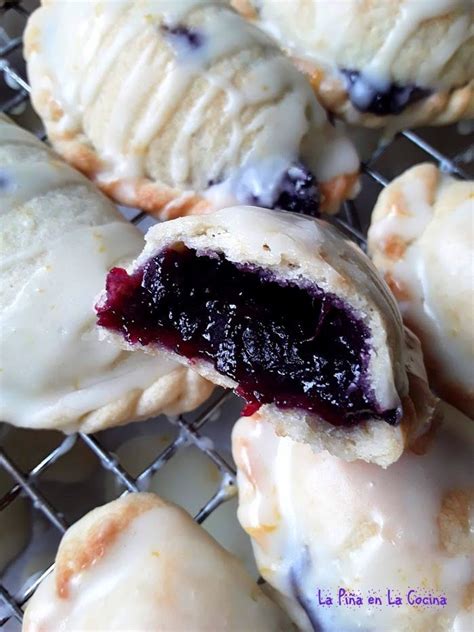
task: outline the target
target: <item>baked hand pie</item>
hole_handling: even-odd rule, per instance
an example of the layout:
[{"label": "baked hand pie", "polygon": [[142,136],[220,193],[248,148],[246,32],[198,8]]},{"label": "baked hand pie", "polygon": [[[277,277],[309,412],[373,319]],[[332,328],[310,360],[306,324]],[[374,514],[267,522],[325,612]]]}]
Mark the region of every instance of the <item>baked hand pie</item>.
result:
[{"label": "baked hand pie", "polygon": [[431,164],[420,164],[408,170],[390,184],[380,195],[374,210],[369,235],[369,249],[375,264],[383,274],[399,303],[404,320],[416,333],[421,340],[430,380],[442,397],[474,418],[474,288],[473,273],[474,251],[474,181],[457,181]]},{"label": "baked hand pie", "polygon": [[282,601],[302,632],[353,632],[363,630],[367,632],[470,632],[472,628],[472,557],[474,546],[471,517],[474,510],[473,428],[468,419],[444,405],[444,420],[412,451],[406,451],[397,463],[384,470],[375,465],[362,462],[347,463],[325,452],[316,454],[305,445],[277,436],[268,421],[252,417],[239,420],[233,430],[233,454],[238,469],[239,521],[252,539],[257,564],[263,577],[281,596]]},{"label": "baked hand pie", "polygon": [[95,322],[94,303],[109,267],[133,259],[143,246],[143,237],[84,176],[58,160],[52,152],[32,135],[0,116],[0,330],[1,334],[0,391],[0,419],[17,426],[91,432],[164,412],[180,412],[194,408],[208,396],[212,387],[201,377],[164,357],[152,358],[141,352],[136,354],[121,351],[99,340]]},{"label": "baked hand pie", "polygon": [[224,549],[182,509],[152,494],[140,493],[126,496],[93,510],[68,529],[60,544],[53,572],[42,582],[26,609],[22,632],[55,632],[59,630],[104,631],[132,630],[136,632],[184,632],[212,630],[235,632],[243,630],[267,632],[289,632],[293,627],[281,610],[265,595],[236,558]]},{"label": "baked hand pie", "polygon": [[341,201],[357,191],[358,158],[352,144],[331,125],[307,82],[272,41],[222,2],[151,0],[68,2],[54,0],[45,3],[30,17],[25,36],[25,50],[34,106],[43,120],[52,144],[69,162],[92,178],[105,192],[123,204],[139,207],[164,219],[245,203],[289,209],[310,214],[337,210]]},{"label": "baked hand pie", "polygon": [[357,0],[338,2],[315,0],[233,0],[234,5],[275,37],[280,44],[294,59],[298,67],[308,74],[319,99],[327,109],[351,123],[373,127],[390,126],[396,130],[414,126],[447,124],[474,115],[474,81],[473,77],[474,37],[473,4],[464,0],[393,0],[361,2]]},{"label": "baked hand pie", "polygon": [[147,247],[129,269],[115,268],[108,274],[106,289],[97,305],[98,319],[106,338],[112,338],[127,349],[143,349],[150,353],[167,353],[218,384],[235,389],[247,402],[247,414],[261,408],[261,413],[270,415],[277,431],[348,459],[363,458],[386,466],[397,459],[410,438],[427,428],[433,398],[428,391],[417,340],[405,333],[396,303],[367,257],[330,224],[291,213],[241,206],[198,216],[181,218],[153,227],[146,236]]}]

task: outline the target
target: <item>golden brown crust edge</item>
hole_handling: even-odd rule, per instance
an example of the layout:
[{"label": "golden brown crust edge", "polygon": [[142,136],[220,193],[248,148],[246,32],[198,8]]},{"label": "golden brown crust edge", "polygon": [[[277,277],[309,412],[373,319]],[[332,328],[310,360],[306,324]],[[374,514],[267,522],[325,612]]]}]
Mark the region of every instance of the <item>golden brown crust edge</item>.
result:
[{"label": "golden brown crust edge", "polygon": [[[55,150],[70,164],[94,182],[106,195],[119,204],[138,208],[162,220],[168,220],[183,216],[210,212],[216,210],[204,196],[194,193],[186,193],[147,178],[136,178],[120,181],[104,181],[102,175],[104,168],[98,156],[87,142],[81,139],[82,134],[72,138],[50,134],[49,138]],[[341,175],[319,184],[321,195],[320,211],[330,214],[334,214],[338,212],[342,203],[352,197],[357,186],[359,172]]]},{"label": "golden brown crust edge", "polygon": [[74,576],[90,567],[105,555],[108,549],[127,528],[132,521],[142,514],[156,507],[161,507],[166,505],[157,495],[142,493],[140,494],[130,494],[113,502],[94,510],[80,521],[80,530],[74,526],[70,528],[61,542],[56,558],[55,575],[56,590],[59,597],[63,599],[68,599],[70,583]]},{"label": "golden brown crust edge", "polygon": [[251,21],[258,19],[258,13],[256,9],[249,0],[232,0],[231,4],[235,10],[239,12],[242,16]]},{"label": "golden brown crust edge", "polygon": [[[169,220],[182,216],[217,211],[204,196],[194,192],[185,192],[144,177],[107,181],[104,177],[107,167],[97,154],[81,129],[75,133],[69,132],[59,133],[51,129],[48,123],[61,121],[65,114],[59,105],[47,91],[43,90],[32,96],[35,108],[41,117],[48,133],[48,137],[54,149],[67,162],[90,179],[107,195],[117,203],[138,208],[162,220]],[[336,213],[344,201],[353,197],[356,192],[359,172],[354,172],[337,176],[327,181],[319,182],[321,197],[321,211],[330,214]]]},{"label": "golden brown crust edge", "polygon": [[78,430],[87,434],[94,433],[109,427],[115,427],[136,421],[144,420],[159,414],[181,414],[195,409],[209,397],[214,388],[213,384],[189,368],[177,365],[176,369],[154,381],[149,387],[143,390],[138,388],[131,391],[117,400],[87,414],[77,421],[71,431]]},{"label": "golden brown crust edge", "polygon": [[308,61],[298,58],[293,58],[295,65],[308,76],[311,84],[316,95],[324,107],[332,113],[348,122],[371,128],[379,128],[388,127],[394,131],[412,127],[427,125],[435,126],[452,124],[462,119],[472,118],[474,114],[474,79],[465,85],[454,88],[450,91],[435,92],[430,96],[406,108],[400,115],[386,116],[378,116],[374,114],[360,112],[352,105],[342,81],[336,77],[326,74],[323,69]]}]

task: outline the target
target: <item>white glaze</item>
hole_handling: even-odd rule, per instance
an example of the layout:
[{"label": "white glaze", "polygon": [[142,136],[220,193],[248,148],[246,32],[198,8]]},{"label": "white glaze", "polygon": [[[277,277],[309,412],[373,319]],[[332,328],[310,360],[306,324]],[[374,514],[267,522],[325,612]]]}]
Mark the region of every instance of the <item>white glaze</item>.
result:
[{"label": "white glaze", "polygon": [[[359,13],[364,10],[358,0],[346,0],[342,2],[323,3],[319,0],[293,2],[289,0],[255,0],[255,6],[261,5],[260,24],[295,55],[336,70],[348,45],[357,36],[371,37],[363,29]],[[467,0],[403,0],[398,3],[400,11],[382,45],[374,53],[369,64],[359,69],[376,86],[382,88],[391,82],[393,69],[403,48],[424,22],[457,10],[463,11],[452,23],[448,35],[432,43],[429,54],[420,56],[420,62],[412,71],[417,84],[423,86],[432,86],[442,79],[441,71],[451,57],[473,34],[473,24],[471,15],[472,3]],[[360,81],[358,85],[362,90],[363,86]]]},{"label": "white glaze", "polygon": [[[405,0],[401,5],[401,13],[390,34],[369,65],[364,71],[367,75],[375,80],[388,79],[388,74],[398,55],[408,39],[413,35],[424,21],[441,16],[463,5],[465,6],[471,4],[463,0]],[[468,12],[458,18],[452,26],[452,37],[443,38],[427,55],[430,61],[423,63],[421,71],[421,85],[429,85],[439,74],[440,70],[446,63],[455,51],[470,35],[470,22]]]},{"label": "white glaze", "polygon": [[[207,82],[186,113],[172,142],[169,163],[169,185],[183,190],[183,197],[194,191],[204,191],[213,207],[229,206],[242,198],[242,190],[255,176],[261,191],[262,205],[268,205],[285,170],[295,161],[303,160],[319,180],[329,180],[339,175],[357,172],[358,158],[350,141],[331,127],[306,81],[276,49],[268,38],[219,2],[150,0],[139,3],[128,0],[113,2],[50,2],[34,15],[30,27],[37,42],[28,55],[29,72],[35,93],[42,90],[49,91],[65,113],[57,122],[49,122],[53,137],[64,132],[79,132],[85,121],[85,131],[106,163],[98,178],[103,182],[120,181],[125,192],[132,178],[148,176],[147,153],[151,144],[165,131],[169,119],[199,77]],[[201,173],[193,164],[190,147],[194,135],[204,126],[209,125],[205,118],[207,107],[220,92],[224,97],[222,117],[230,121],[232,131],[224,149],[212,166],[213,173]],[[118,52],[139,36],[152,30],[153,35],[149,37],[139,60],[125,76],[107,121],[99,130],[87,118],[88,112],[100,96],[102,82],[114,64]],[[191,51],[179,43],[168,43],[160,29],[163,25],[188,24],[193,11],[205,6],[205,22],[198,28],[203,37],[203,45]],[[239,64],[219,62],[257,46],[269,54],[254,66],[242,87],[234,85]],[[247,107],[267,103],[250,122],[244,123],[243,116]],[[209,181],[219,177],[226,174],[224,181],[207,189]],[[244,150],[244,141],[255,132],[252,143]]]},{"label": "white glaze", "polygon": [[[443,494],[451,490],[472,488],[474,483],[472,464],[474,438],[469,420],[445,405],[444,412],[449,419],[425,455],[419,457],[407,451],[399,461],[385,470],[362,462],[346,463],[325,453],[314,454],[309,447],[275,435],[270,423],[252,418],[243,418],[236,424],[233,435],[233,452],[238,467],[239,501],[239,521],[252,538],[258,566],[264,578],[290,600],[296,617],[301,617],[303,630],[313,629],[297,604],[290,578],[294,572],[297,587],[323,632],[381,631],[386,632],[469,631],[469,614],[461,607],[467,586],[472,579],[472,567],[467,553],[448,554],[441,549],[437,522]],[[409,588],[437,595],[444,593],[449,601],[446,607],[417,609],[405,603]],[[384,605],[374,608],[366,603],[370,591],[385,598],[388,588],[404,597],[404,605],[397,607]],[[350,608],[336,605],[339,586],[365,597],[364,606]],[[336,603],[331,607],[317,606],[317,588],[324,594],[336,595]],[[474,533],[474,515],[470,526]]]},{"label": "white glaze", "polygon": [[[51,632],[113,630],[141,632],[188,632],[256,630],[260,632],[287,632],[289,624],[283,614],[263,593],[235,558],[223,550],[188,514],[174,506],[165,504],[148,509],[119,531],[117,538],[105,546],[101,556],[91,565],[73,575],[68,596],[61,598],[56,591],[54,571],[39,587],[28,607],[23,628],[24,632]],[[75,553],[78,557],[87,553],[86,523],[92,518],[90,514],[72,528],[70,534],[66,534],[64,542],[74,547],[74,535],[81,534],[84,539],[77,541]],[[128,500],[121,499],[105,507],[111,512]],[[61,565],[61,548],[57,563]]]},{"label": "white glaze", "polygon": [[[2,118],[0,122],[0,165],[5,184],[0,191],[2,232],[5,239],[0,260],[3,298],[0,319],[2,346],[0,373],[0,418],[20,426],[37,427],[55,427],[70,431],[74,430],[82,416],[104,406],[137,389],[143,390],[179,366],[173,362],[121,351],[99,340],[95,326],[94,302],[103,285],[108,268],[133,258],[142,246],[143,238],[137,229],[125,222],[111,204],[99,194],[83,176],[58,161],[33,137]],[[93,205],[89,222],[73,216],[61,231],[65,216],[62,206],[68,200],[54,198],[63,191]]]}]

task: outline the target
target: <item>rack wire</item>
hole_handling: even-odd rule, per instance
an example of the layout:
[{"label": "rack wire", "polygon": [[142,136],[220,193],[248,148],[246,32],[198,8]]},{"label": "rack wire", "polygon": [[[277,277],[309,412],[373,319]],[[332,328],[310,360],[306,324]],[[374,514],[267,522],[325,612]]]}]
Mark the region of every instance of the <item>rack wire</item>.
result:
[{"label": "rack wire", "polygon": [[[140,424],[131,424],[124,430],[105,431],[97,435],[78,434],[58,439],[57,444],[33,464],[22,467],[6,449],[0,447],[0,475],[3,470],[10,482],[0,499],[0,516],[19,498],[28,498],[32,504],[32,511],[40,516],[60,537],[70,524],[57,499],[51,500],[41,484],[41,478],[60,461],[68,457],[78,444],[96,457],[101,469],[114,477],[119,495],[144,489],[151,476],[160,471],[183,447],[191,444],[197,447],[218,470],[219,478],[215,493],[208,498],[193,517],[198,523],[202,523],[223,503],[235,495],[235,471],[229,452],[231,423],[238,417],[238,407],[229,408],[226,403],[235,397],[227,392],[218,391],[197,413],[183,416],[173,420],[162,418],[155,423],[172,425],[176,436],[164,449],[157,441],[155,455],[138,474],[130,472],[108,445],[107,432],[126,432],[133,437],[138,431]],[[365,248],[365,237],[370,217],[370,211],[380,190],[405,169],[418,162],[430,160],[438,164],[443,170],[461,178],[472,178],[472,135],[459,133],[458,129],[452,127],[427,130],[402,132],[389,143],[378,147],[362,165],[362,194],[353,202],[347,202],[341,214],[333,220],[360,245]],[[29,91],[22,54],[22,33],[28,16],[37,4],[37,0],[9,0],[0,4],[0,105],[0,109],[45,140],[45,134],[38,120],[34,118],[29,101]],[[20,629],[25,605],[43,579],[53,570],[53,553],[47,565],[17,587],[11,588],[4,573],[16,563],[13,559],[0,574],[0,627],[7,626],[11,631]],[[213,432],[208,430],[216,424],[208,423],[219,414],[227,419],[226,435],[217,449],[211,439]],[[132,223],[144,230],[151,222],[145,213],[135,212],[128,217]]]}]

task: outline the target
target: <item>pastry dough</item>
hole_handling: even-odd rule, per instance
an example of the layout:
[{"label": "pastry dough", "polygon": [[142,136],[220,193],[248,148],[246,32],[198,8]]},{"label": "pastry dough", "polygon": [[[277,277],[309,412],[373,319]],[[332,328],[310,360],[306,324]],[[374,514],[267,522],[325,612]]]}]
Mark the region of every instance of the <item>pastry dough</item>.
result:
[{"label": "pastry dough", "polygon": [[371,127],[389,126],[394,130],[428,124],[435,125],[449,123],[474,116],[474,27],[472,2],[464,0],[381,0],[335,2],[318,0],[234,0],[233,4],[275,37],[300,68],[309,75],[316,94],[327,109],[350,122]]},{"label": "pastry dough", "polygon": [[427,387],[418,341],[404,329],[395,301],[367,257],[332,226],[324,222],[284,212],[250,207],[238,207],[200,216],[181,218],[155,226],[146,235],[147,246],[128,271],[117,269],[110,271],[106,288],[97,308],[105,336],[116,340],[126,348],[141,348],[151,353],[168,353],[217,383],[235,389],[247,399],[250,411],[262,405],[261,414],[270,416],[278,432],[312,444],[315,449],[326,449],[348,460],[362,458],[386,466],[399,458],[405,444],[426,428],[434,401]]},{"label": "pastry dough", "polygon": [[0,120],[0,219],[1,225],[0,298],[1,359],[0,366],[0,419],[18,426],[89,432],[166,412],[180,412],[194,408],[209,395],[212,386],[200,377],[168,359],[121,352],[98,339],[93,307],[109,266],[135,257],[144,243],[141,233],[124,219],[110,202],[82,175],[58,160],[43,143],[2,116]]},{"label": "pastry dough", "polygon": [[[431,435],[386,470],[361,462],[347,463],[324,452],[316,455],[306,446],[276,435],[271,423],[252,417],[239,420],[233,430],[233,453],[238,470],[239,520],[252,539],[258,567],[265,580],[280,593],[282,600],[302,631],[351,632],[362,630],[369,632],[470,632],[472,628],[472,556],[474,549],[472,518],[474,510],[473,429],[468,419],[445,405],[438,411],[446,417]],[[358,604],[348,601],[350,595],[364,599]],[[370,597],[380,597],[381,603],[369,602]],[[330,595],[333,604],[322,605]],[[448,601],[443,607],[440,601],[442,596]],[[420,605],[416,598],[429,599]],[[394,605],[399,595],[403,603]]]},{"label": "pastry dough", "polygon": [[132,630],[136,632],[202,632],[207,631],[238,632],[244,630],[263,632],[290,632],[292,626],[280,609],[257,586],[239,561],[216,542],[182,509],[151,494],[139,493],[126,496],[92,511],[69,529],[60,543],[54,570],[41,584],[27,607],[22,632],[56,632],[65,630],[100,631]]},{"label": "pastry dough", "polygon": [[420,164],[410,169],[392,182],[380,195],[374,210],[369,235],[369,248],[375,264],[384,275],[399,303],[404,320],[418,335],[422,344],[430,379],[443,398],[474,418],[474,334],[473,330],[474,302],[474,181],[459,181],[441,172],[433,164]]},{"label": "pastry dough", "polygon": [[164,219],[244,203],[278,207],[291,205],[298,211],[316,214],[319,200],[323,211],[336,211],[341,201],[356,192],[358,159],[352,144],[329,124],[325,112],[313,96],[310,86],[266,35],[251,26],[224,3],[199,0],[136,0],[73,2],[53,0],[45,3],[30,17],[25,34],[25,50],[34,106],[43,120],[50,139],[57,151],[120,203],[139,207]]}]

